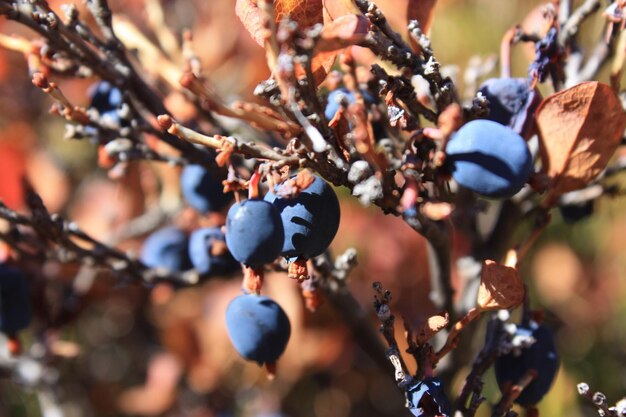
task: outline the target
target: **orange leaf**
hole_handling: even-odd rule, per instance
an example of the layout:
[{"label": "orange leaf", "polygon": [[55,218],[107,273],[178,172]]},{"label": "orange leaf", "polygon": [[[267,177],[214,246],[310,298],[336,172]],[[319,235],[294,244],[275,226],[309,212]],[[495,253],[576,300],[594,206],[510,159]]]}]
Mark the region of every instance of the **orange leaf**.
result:
[{"label": "orange leaf", "polygon": [[352,14],[341,16],[330,22],[325,23],[320,40],[316,46],[316,50],[321,52],[326,51],[335,51],[344,48],[348,46],[357,44],[364,40],[370,28],[370,23],[368,19],[362,15],[357,15]]},{"label": "orange leaf", "polygon": [[536,118],[540,140],[540,149],[544,170],[552,180],[552,195],[557,196],[565,192],[576,190],[584,187],[601,173],[620,143],[626,126],[626,117],[619,98],[608,85],[593,81],[583,83],[548,97],[542,102],[536,112]]},{"label": "orange leaf", "polygon": [[418,345],[422,345],[429,341],[434,335],[443,329],[448,325],[449,321],[449,317],[447,313],[441,315],[436,315],[432,316],[424,323],[422,325],[416,335],[416,341]]},{"label": "orange leaf", "polygon": [[[284,18],[288,16],[293,20],[297,22],[300,28],[306,28],[323,22],[322,0],[274,0],[273,2],[275,13],[275,23],[279,23]],[[259,7],[256,0],[237,0],[236,5],[236,13],[244,25],[256,42],[263,46],[265,39],[264,35],[263,14]]]},{"label": "orange leaf", "polygon": [[517,306],[523,301],[525,293],[525,289],[517,270],[515,268],[499,264],[491,260],[485,260],[481,273],[481,282],[478,293],[477,300],[477,304],[482,311],[501,309],[508,309]]}]

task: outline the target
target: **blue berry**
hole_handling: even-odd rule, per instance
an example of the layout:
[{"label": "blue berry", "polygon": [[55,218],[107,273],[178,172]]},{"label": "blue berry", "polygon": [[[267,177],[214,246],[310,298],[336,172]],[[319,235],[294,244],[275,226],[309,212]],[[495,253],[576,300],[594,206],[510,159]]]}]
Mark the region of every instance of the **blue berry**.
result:
[{"label": "blue berry", "polygon": [[240,265],[232,256],[225,246],[223,246],[224,253],[217,254],[213,253],[216,248],[220,249],[218,246],[225,245],[225,237],[220,228],[215,227],[213,228],[202,228],[195,231],[191,234],[189,241],[189,256],[194,267],[200,275],[228,274],[240,269]]},{"label": "blue berry", "polygon": [[[328,102],[325,109],[325,115],[326,119],[330,121],[335,115],[341,106],[341,102],[345,99],[348,104],[351,104],[355,102],[356,98],[353,92],[344,87],[336,89],[331,92],[328,97]],[[374,103],[374,98],[366,91],[362,90],[361,93],[366,103]]]},{"label": "blue berry", "polygon": [[273,262],[280,254],[284,239],[284,230],[280,215],[277,209],[269,202],[257,199],[251,199],[233,205],[228,212],[226,222],[226,242],[229,249],[234,258],[245,265],[256,269],[267,263]]},{"label": "blue berry", "polygon": [[567,223],[572,224],[582,220],[589,217],[593,214],[594,207],[593,200],[590,200],[580,204],[565,204],[559,206],[559,210],[563,219]]},{"label": "blue berry", "polygon": [[256,295],[240,295],[230,302],[226,311],[226,322],[229,336],[236,350],[246,359],[259,363],[259,365],[275,363],[284,351],[290,336],[291,329],[289,320],[282,308],[275,302],[268,297]]},{"label": "blue berry", "polygon": [[434,377],[430,377],[409,386],[406,390],[409,411],[415,416],[420,417],[420,416],[427,417],[435,416],[450,417],[450,405],[443,388],[443,385],[439,379]]},{"label": "blue berry", "polygon": [[30,291],[29,282],[22,272],[5,265],[0,265],[0,331],[9,335],[25,328],[29,325],[32,317]]},{"label": "blue berry", "polygon": [[338,230],[340,218],[340,209],[337,197],[333,189],[323,180],[315,175],[313,183],[299,193],[297,197],[291,198],[282,198],[271,192],[265,195],[265,200],[271,203],[278,209],[284,228],[284,242],[281,253],[284,257],[292,259],[300,257],[305,259],[309,259],[323,253],[331,243]]},{"label": "blue berry", "polygon": [[192,267],[188,252],[188,239],[186,233],[182,230],[176,227],[170,226],[161,229],[151,234],[144,242],[141,253],[141,261],[151,268],[165,268],[174,272],[178,272],[186,270]]},{"label": "blue berry", "polygon": [[545,326],[532,323],[530,328],[518,327],[516,335],[525,336],[531,335],[535,342],[529,346],[523,347],[501,356],[496,360],[495,367],[496,378],[501,391],[508,383],[515,384],[530,370],[534,368],[538,373],[536,377],[522,392],[515,402],[523,406],[533,405],[538,403],[550,389],[559,367],[559,359],[556,349],[553,335],[551,330]]},{"label": "blue berry", "polygon": [[478,90],[485,96],[489,102],[489,112],[488,119],[509,127],[519,134],[523,134],[528,124],[533,120],[532,115],[540,100],[539,94],[535,90],[530,88],[530,84],[528,80],[523,78],[493,78],[484,82]]},{"label": "blue berry", "polygon": [[91,100],[90,107],[97,109],[101,117],[109,118],[116,123],[120,123],[120,118],[117,110],[123,105],[123,96],[121,91],[117,88],[113,86],[107,81],[100,81],[92,87],[90,92]]},{"label": "blue berry", "polygon": [[456,182],[482,196],[494,198],[507,198],[512,196],[520,190],[528,180],[533,167],[533,161],[527,145],[523,138],[507,127],[495,122],[487,120],[474,120],[464,125],[449,141],[446,148],[448,166],[452,169],[452,175]]},{"label": "blue berry", "polygon": [[199,212],[205,214],[205,213],[219,211],[231,202],[233,198],[233,193],[224,193],[222,185],[219,181],[215,180],[205,168],[199,165],[187,165],[182,171],[180,181],[182,194],[188,204]]}]

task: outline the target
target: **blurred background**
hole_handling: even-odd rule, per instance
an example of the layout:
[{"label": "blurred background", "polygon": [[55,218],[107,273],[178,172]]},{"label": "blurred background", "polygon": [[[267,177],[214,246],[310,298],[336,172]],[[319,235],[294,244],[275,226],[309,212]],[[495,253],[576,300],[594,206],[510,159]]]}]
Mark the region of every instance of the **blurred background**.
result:
[{"label": "blurred background", "polygon": [[[325,304],[314,314],[303,308],[297,286],[278,273],[267,277],[267,293],[283,306],[291,320],[293,332],[274,381],[266,381],[264,370],[241,359],[228,342],[223,316],[227,304],[240,290],[240,276],[214,278],[192,288],[176,289],[164,284],[151,287],[118,282],[106,271],[98,271],[90,288],[78,301],[67,295],[80,267],[53,261],[28,267],[33,280],[36,320],[22,337],[27,347],[42,337],[58,339],[65,350],[53,364],[60,372],[55,396],[65,416],[163,415],[168,416],[358,417],[408,415],[389,370],[381,371],[353,340],[348,326],[331,306]],[[626,394],[626,258],[626,214],[624,199],[603,197],[596,202],[593,216],[574,224],[566,224],[555,211],[552,224],[537,243],[523,270],[531,289],[533,307],[546,309],[550,321],[557,330],[557,341],[563,364],[553,389],[540,406],[542,416],[592,416],[597,412],[577,398],[576,384],[583,380],[615,401]],[[97,165],[97,149],[90,141],[64,140],[65,122],[48,114],[51,99],[32,86],[24,56],[0,48],[0,199],[16,211],[24,208],[21,178],[25,175],[51,211],[73,220],[96,239],[110,241],[129,221],[159,204],[168,206],[168,220],[193,229],[198,217],[184,206],[177,193],[177,169],[158,163],[131,163],[126,176],[113,180]],[[337,255],[350,247],[357,248],[359,264],[350,277],[349,288],[370,316],[372,326],[378,325],[373,313],[371,283],[379,280],[393,293],[393,312],[415,325],[437,311],[429,301],[428,254],[424,240],[398,219],[384,215],[376,208],[364,208],[344,190],[338,190],[343,218],[331,250]],[[234,0],[164,0],[165,17],[175,34],[190,27],[194,36],[194,48],[207,74],[223,97],[251,99],[256,84],[269,76],[263,51],[251,38],[234,14]],[[476,55],[485,61],[497,57],[501,37],[508,28],[523,21],[541,2],[533,0],[439,0],[430,35],[437,58],[456,79],[461,93],[466,87],[463,74]],[[0,416],[54,416],[45,404],[51,393],[31,391],[5,379],[0,380]],[[86,106],[89,102],[87,91],[96,79],[73,80],[54,78],[73,103]],[[113,10],[128,15],[147,34],[143,0],[111,1]],[[513,54],[513,75],[524,77],[533,52],[516,45]],[[603,20],[599,14],[585,23],[581,44],[592,45],[603,29]],[[146,235],[117,242],[119,247],[137,254]],[[500,397],[492,372],[488,374],[485,394],[492,403]],[[33,36],[21,26],[0,20],[2,33]],[[454,240],[453,256],[461,257],[469,244],[462,235]],[[457,369],[448,392],[455,393],[469,369]],[[392,0],[380,3],[395,18],[402,20]],[[482,328],[476,329],[476,348],[481,344]],[[172,98],[171,111],[182,110]],[[489,415],[486,406],[477,415]],[[550,87],[541,86],[545,95],[550,93]],[[62,1],[52,1],[57,10]],[[497,65],[489,76],[498,74]],[[167,202],[161,196],[167,190]]]}]

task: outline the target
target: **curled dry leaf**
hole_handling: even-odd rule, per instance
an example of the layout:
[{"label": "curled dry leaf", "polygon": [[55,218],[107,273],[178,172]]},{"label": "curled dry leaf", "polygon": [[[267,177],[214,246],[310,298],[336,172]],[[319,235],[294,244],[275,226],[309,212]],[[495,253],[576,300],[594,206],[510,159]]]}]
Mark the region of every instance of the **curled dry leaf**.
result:
[{"label": "curled dry leaf", "polygon": [[[283,18],[288,17],[297,22],[300,28],[306,28],[319,23],[323,23],[323,15],[322,0],[274,0],[273,5],[275,13],[275,23],[279,23]],[[236,5],[236,13],[245,27],[259,45],[264,46],[266,35],[266,29],[263,19],[263,12],[258,5],[258,0],[237,0]],[[336,56],[336,52],[320,52],[315,55],[311,64],[312,70],[315,80],[318,84],[323,81],[334,63]],[[299,64],[296,69],[296,76],[300,78],[305,75],[305,72]]]},{"label": "curled dry leaf", "polygon": [[[322,0],[274,0],[273,4],[275,12],[275,23],[279,23],[284,18],[288,16],[293,20],[296,21],[301,28],[306,28],[323,21]],[[259,45],[263,46],[265,41],[265,27],[263,21],[263,13],[258,4],[258,0],[237,0],[236,5],[236,13],[245,27]]]},{"label": "curled dry leaf", "polygon": [[370,28],[370,23],[368,19],[362,15],[349,14],[339,17],[331,22],[325,24],[319,41],[316,47],[316,51],[322,52],[335,51],[352,45],[356,45],[362,42],[365,38]]},{"label": "curled dry leaf", "polygon": [[429,341],[434,335],[443,329],[448,325],[449,321],[449,317],[447,313],[441,315],[436,315],[429,318],[421,327],[418,331],[415,337],[417,345],[422,345]]},{"label": "curled dry leaf", "polygon": [[540,140],[540,149],[543,165],[543,169],[552,181],[551,193],[554,198],[566,192],[576,190],[584,187],[602,172],[621,141],[626,125],[626,115],[616,94],[608,85],[593,81],[583,83],[550,96],[542,102],[536,112],[536,119]]},{"label": "curled dry leaf", "polygon": [[512,308],[518,305],[523,301],[525,294],[525,288],[517,270],[515,268],[499,264],[491,260],[485,260],[481,273],[481,282],[478,293],[477,302],[479,309],[483,311]]}]

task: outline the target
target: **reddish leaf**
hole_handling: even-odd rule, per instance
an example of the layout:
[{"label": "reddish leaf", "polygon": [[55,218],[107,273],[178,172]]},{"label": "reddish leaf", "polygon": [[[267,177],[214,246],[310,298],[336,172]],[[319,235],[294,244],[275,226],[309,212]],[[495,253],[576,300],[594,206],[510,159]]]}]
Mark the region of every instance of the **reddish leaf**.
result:
[{"label": "reddish leaf", "polygon": [[323,0],[323,4],[324,22],[326,24],[342,16],[352,14],[360,14],[360,9],[355,5],[353,0]]},{"label": "reddish leaf", "polygon": [[339,17],[331,22],[325,23],[321,38],[316,47],[316,50],[321,52],[326,51],[335,51],[346,47],[352,45],[358,44],[363,41],[369,30],[370,26],[369,20],[362,15],[357,15],[352,14]]},{"label": "reddish leaf", "polygon": [[[301,28],[309,27],[315,24],[323,22],[322,0],[274,0],[275,22],[277,23],[287,16],[298,23]],[[264,45],[264,29],[262,18],[263,14],[259,8],[256,0],[237,0],[236,5],[236,13],[246,28],[259,45]]]},{"label": "reddish leaf", "polygon": [[598,82],[585,82],[546,98],[535,112],[540,139],[540,149],[544,170],[552,180],[552,195],[557,196],[565,192],[583,188],[603,170],[620,143],[626,126],[626,117],[619,98],[609,86]]},{"label": "reddish leaf", "polygon": [[515,268],[499,264],[491,260],[485,260],[481,273],[481,282],[478,293],[477,302],[480,310],[484,311],[500,309],[508,309],[517,306],[523,301],[525,293],[524,285]]},{"label": "reddish leaf", "polygon": [[437,0],[408,0],[407,9],[407,21],[417,20],[423,32],[427,33],[429,29],[432,22],[433,15],[433,11],[436,4]]}]

